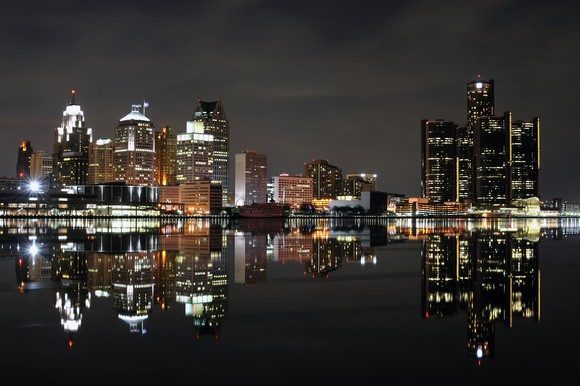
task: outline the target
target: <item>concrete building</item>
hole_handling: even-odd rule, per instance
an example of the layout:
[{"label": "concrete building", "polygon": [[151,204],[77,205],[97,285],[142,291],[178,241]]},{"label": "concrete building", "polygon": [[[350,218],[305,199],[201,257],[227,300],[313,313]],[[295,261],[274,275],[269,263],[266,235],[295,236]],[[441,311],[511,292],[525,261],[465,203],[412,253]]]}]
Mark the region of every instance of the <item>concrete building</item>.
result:
[{"label": "concrete building", "polygon": [[267,203],[267,185],[268,181],[267,164],[267,155],[258,153],[254,151],[246,151],[243,153],[235,155],[235,205],[241,205],[253,203]]},{"label": "concrete building", "polygon": [[32,153],[30,163],[30,178],[33,180],[40,180],[47,179],[51,178],[52,174],[52,170],[53,160],[52,156],[48,155],[43,151],[36,151]]},{"label": "concrete building", "polygon": [[177,186],[164,186],[160,187],[160,202],[162,205],[169,204],[178,204],[183,207],[184,213],[190,215],[216,215],[221,213],[222,209],[222,188],[219,182],[207,180],[201,180],[183,183]]},{"label": "concrete building", "polygon": [[336,166],[332,165],[326,160],[313,160],[313,161],[305,163],[304,175],[312,178],[313,182],[313,198],[320,199],[332,199],[342,194],[343,184],[342,170]]},{"label": "concrete building", "polygon": [[110,183],[114,181],[114,166],[113,168],[114,151],[113,144],[111,139],[99,139],[90,145],[89,150],[89,166],[88,171],[89,173],[88,184],[97,184]]},{"label": "concrete building", "polygon": [[373,173],[350,173],[346,175],[343,186],[343,195],[348,195],[356,197],[360,197],[362,192],[369,192],[377,190],[376,186],[377,180],[377,174]]},{"label": "concrete building", "polygon": [[22,179],[26,179],[30,177],[31,157],[33,153],[33,149],[31,145],[30,141],[22,140],[19,146],[16,170],[16,177]]},{"label": "concrete building", "polygon": [[177,135],[177,148],[176,152],[177,162],[177,175],[176,177],[177,183],[191,182],[201,180],[211,180],[213,177],[213,169],[214,165],[213,156],[213,144],[214,138],[212,134],[205,133],[203,122],[199,121],[189,121],[186,125],[186,133]]},{"label": "concrete building", "polygon": [[308,204],[312,203],[313,197],[313,181],[311,177],[297,176],[293,176],[286,174],[281,174],[278,176],[273,177],[274,183],[274,202],[282,204],[287,204],[291,207],[297,209],[303,204]]}]

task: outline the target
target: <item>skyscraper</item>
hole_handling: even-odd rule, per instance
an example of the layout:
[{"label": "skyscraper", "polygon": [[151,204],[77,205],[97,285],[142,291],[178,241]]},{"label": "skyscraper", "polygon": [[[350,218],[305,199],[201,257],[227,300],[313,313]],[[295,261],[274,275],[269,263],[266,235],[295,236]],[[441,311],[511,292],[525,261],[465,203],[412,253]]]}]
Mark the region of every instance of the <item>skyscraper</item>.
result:
[{"label": "skyscraper", "polygon": [[88,177],[88,158],[89,146],[92,141],[92,129],[86,127],[84,113],[76,101],[76,92],[72,90],[70,102],[63,112],[62,125],[54,130],[53,169],[53,177],[58,186],[86,184]]},{"label": "skyscraper", "polygon": [[475,192],[477,204],[485,206],[502,206],[511,204],[511,159],[512,155],[511,146],[512,116],[509,111],[502,116],[485,116],[478,119],[474,133],[474,143],[476,175],[476,187]]},{"label": "skyscraper", "polygon": [[540,166],[540,123],[539,118],[534,117],[531,122],[517,121],[512,121],[511,141],[512,153],[512,174],[511,178],[512,200],[534,197],[539,197],[539,189],[538,185]]},{"label": "skyscraper", "polygon": [[235,205],[243,205],[247,203],[267,203],[267,155],[258,153],[254,151],[246,151],[243,153],[235,155]]},{"label": "skyscraper", "polygon": [[31,158],[33,151],[30,141],[22,140],[19,146],[16,170],[16,176],[21,179],[25,179],[30,177],[30,170]]},{"label": "skyscraper", "polygon": [[223,203],[226,204],[228,195],[228,172],[229,150],[229,125],[222,102],[219,100],[211,102],[206,102],[199,100],[194,113],[192,121],[196,126],[202,129],[204,134],[213,136],[212,153],[213,155],[212,180],[221,182],[223,189]]},{"label": "skyscraper", "polygon": [[114,151],[113,144],[111,139],[99,139],[90,145],[89,150],[89,173],[88,184],[100,184],[114,181],[113,155]]},{"label": "skyscraper", "polygon": [[422,162],[421,160],[422,177],[421,186],[422,196],[436,202],[443,202],[456,201],[459,185],[457,169],[457,148],[456,143],[457,129],[457,125],[450,121],[438,120],[433,121],[427,120],[422,120],[421,125]]},{"label": "skyscraper", "polygon": [[342,187],[343,183],[342,170],[336,166],[332,165],[326,160],[314,160],[305,164],[305,168],[304,175],[313,178],[313,197],[317,199],[331,199],[335,198],[342,193]]},{"label": "skyscraper", "polygon": [[139,111],[139,105],[133,105],[131,112],[121,119],[115,131],[114,144],[114,177],[116,181],[123,181],[130,185],[151,186],[155,184],[155,155],[153,125],[151,121]]},{"label": "skyscraper", "polygon": [[173,185],[177,185],[177,137],[173,129],[168,126],[164,126],[161,130],[155,132],[155,162],[156,184],[162,186]]},{"label": "skyscraper", "polygon": [[186,133],[177,135],[177,148],[176,152],[177,166],[177,173],[176,177],[177,183],[191,182],[201,180],[212,180],[214,175],[213,170],[214,165],[213,148],[214,136],[204,132],[204,123],[201,121],[188,121],[186,125]]},{"label": "skyscraper", "polygon": [[478,79],[467,84],[467,126],[458,130],[457,146],[458,156],[459,178],[459,199],[470,201],[474,199],[475,187],[474,154],[474,129],[478,118],[484,116],[493,116],[495,111],[494,102],[494,83],[493,78],[489,81]]},{"label": "skyscraper", "polygon": [[47,179],[51,178],[52,174],[52,165],[53,161],[52,156],[48,155],[43,151],[36,151],[31,154],[30,169],[30,178],[34,180],[38,180]]}]

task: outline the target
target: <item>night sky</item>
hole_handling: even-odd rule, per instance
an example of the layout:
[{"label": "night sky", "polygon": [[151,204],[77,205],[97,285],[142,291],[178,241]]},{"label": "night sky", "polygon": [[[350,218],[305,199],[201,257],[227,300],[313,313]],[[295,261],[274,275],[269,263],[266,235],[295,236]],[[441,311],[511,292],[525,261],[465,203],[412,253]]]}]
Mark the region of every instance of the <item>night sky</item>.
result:
[{"label": "night sky", "polygon": [[157,127],[167,124],[185,132],[185,121],[190,119],[197,100],[222,99],[231,125],[231,154],[248,148],[269,154],[269,174],[302,172],[305,160],[325,157],[348,172],[378,172],[380,189],[415,195],[419,193],[420,171],[419,127],[421,118],[444,118],[465,124],[465,84],[480,74],[484,79],[495,78],[496,113],[511,110],[517,120],[539,116],[542,124],[542,199],[558,196],[580,201],[578,104],[579,100],[580,43],[579,4],[575,2],[539,1],[452,2],[420,1],[317,1],[104,1],[21,1],[2,4],[0,31],[0,175],[15,176],[18,141],[29,138],[34,149],[52,152],[53,129],[60,124],[61,114],[73,88],[97,139],[111,137],[117,121],[130,111],[131,104],[147,100],[150,104],[147,114]]}]

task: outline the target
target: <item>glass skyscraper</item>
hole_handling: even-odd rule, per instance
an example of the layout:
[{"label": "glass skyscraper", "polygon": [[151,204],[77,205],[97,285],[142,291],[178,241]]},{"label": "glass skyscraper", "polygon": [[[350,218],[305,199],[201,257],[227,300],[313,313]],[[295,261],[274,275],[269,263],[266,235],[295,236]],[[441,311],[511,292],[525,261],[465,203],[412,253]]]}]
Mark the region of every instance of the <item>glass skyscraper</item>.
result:
[{"label": "glass skyscraper", "polygon": [[459,183],[457,169],[457,145],[456,141],[457,133],[457,125],[450,121],[438,120],[422,120],[421,124],[422,158],[421,164],[422,174],[421,188],[422,192],[422,196],[436,202],[443,202],[456,201],[458,198]]}]

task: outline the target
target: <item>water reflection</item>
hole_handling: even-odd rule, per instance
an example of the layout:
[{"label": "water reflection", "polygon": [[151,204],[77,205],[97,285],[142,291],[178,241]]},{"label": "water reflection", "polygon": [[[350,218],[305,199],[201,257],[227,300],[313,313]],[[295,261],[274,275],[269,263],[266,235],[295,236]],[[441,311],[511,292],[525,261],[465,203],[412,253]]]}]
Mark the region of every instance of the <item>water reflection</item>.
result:
[{"label": "water reflection", "polygon": [[268,270],[273,266],[301,264],[304,274],[296,282],[338,277],[347,263],[360,270],[377,265],[386,254],[397,253],[391,246],[401,243],[418,243],[417,258],[421,257],[421,316],[431,324],[435,320],[466,314],[466,353],[478,362],[494,357],[496,328],[500,324],[510,329],[517,319],[541,320],[540,242],[547,238],[556,240],[580,233],[579,222],[499,221],[392,221],[373,225],[344,221],[294,222],[293,223],[260,221],[235,223],[220,222],[134,223],[0,223],[0,254],[15,260],[17,290],[23,294],[35,290],[51,290],[54,294],[54,305],[70,348],[80,336],[84,320],[94,302],[104,302],[111,307],[130,333],[146,334],[151,313],[176,309],[191,322],[192,336],[199,338],[204,335],[220,336],[227,320],[230,286],[262,286],[269,282]]}]

